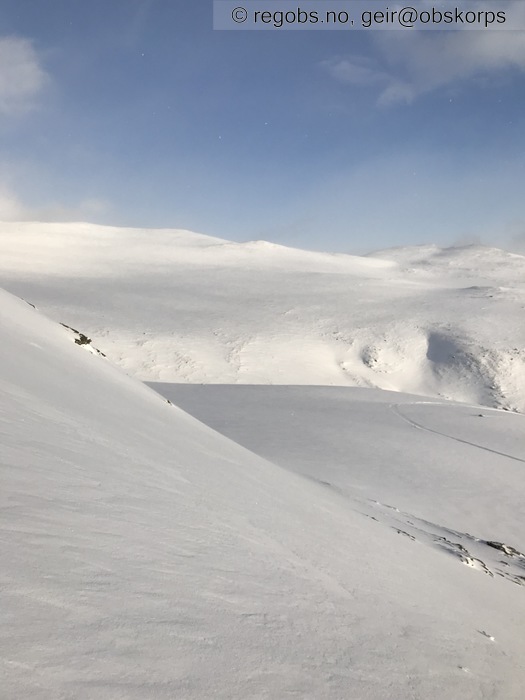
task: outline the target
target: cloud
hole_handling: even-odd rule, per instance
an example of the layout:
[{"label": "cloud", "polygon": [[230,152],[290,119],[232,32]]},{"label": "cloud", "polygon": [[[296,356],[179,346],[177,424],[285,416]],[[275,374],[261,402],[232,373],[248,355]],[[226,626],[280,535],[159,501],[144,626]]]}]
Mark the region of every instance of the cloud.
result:
[{"label": "cloud", "polygon": [[341,59],[335,59],[328,61],[322,61],[321,66],[328,71],[333,78],[341,82],[360,86],[375,85],[389,81],[390,77],[388,74],[378,70],[374,62],[367,58],[357,56],[350,59],[345,58]]},{"label": "cloud", "polygon": [[[373,61],[357,56],[346,57],[323,62],[323,66],[335,80],[357,86],[375,86],[378,90],[378,104],[384,106],[399,103],[409,104],[422,95],[450,86],[456,87],[469,80],[502,76],[503,72],[512,71],[525,72],[525,31],[502,30],[498,31],[404,31],[400,30],[387,32],[375,31],[371,37],[377,51],[377,59]],[[525,25],[525,3],[520,0],[516,2],[500,2],[497,8],[505,9],[519,26]]]},{"label": "cloud", "polygon": [[1,37],[0,42],[0,115],[8,116],[24,114],[36,107],[37,99],[49,81],[49,77],[41,65],[39,58],[31,42],[27,39],[16,37]]}]

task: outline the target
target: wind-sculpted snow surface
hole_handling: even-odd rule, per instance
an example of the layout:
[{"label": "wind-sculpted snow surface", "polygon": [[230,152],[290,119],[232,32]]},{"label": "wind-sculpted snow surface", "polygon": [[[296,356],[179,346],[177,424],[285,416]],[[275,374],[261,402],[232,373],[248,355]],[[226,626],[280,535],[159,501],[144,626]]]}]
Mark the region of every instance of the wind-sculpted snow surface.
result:
[{"label": "wind-sculpted snow surface", "polygon": [[[1,586],[3,621],[0,631],[2,698],[9,700],[90,699],[117,700],[289,698],[415,698],[441,700],[445,697],[521,699],[525,676],[523,588],[504,578],[482,574],[398,533],[400,515],[387,527],[378,520],[384,508],[369,500],[375,515],[361,506],[373,495],[363,489],[361,500],[352,502],[345,491],[321,483],[322,463],[314,478],[295,473],[257,456],[198,422],[151,390],[113,368],[104,358],[87,352],[68,328],[50,322],[27,304],[2,292],[0,296],[0,431],[2,486],[0,490]],[[502,530],[492,531],[487,546],[501,559],[520,557],[518,542],[503,540],[499,551],[494,545]],[[377,458],[380,440],[371,421],[369,429]],[[383,474],[389,475],[389,447],[382,456]],[[466,506],[479,509],[477,488]],[[402,429],[421,432],[393,414]],[[444,504],[438,524],[449,518]],[[404,418],[422,419],[416,411]],[[498,444],[500,452],[513,446]]]},{"label": "wind-sculpted snow surface", "polygon": [[363,257],[296,250],[265,242],[233,243],[184,231],[121,229],[83,224],[3,224],[0,229],[0,270],[7,289],[29,300],[55,319],[82,330],[108,358],[142,380],[171,382],[339,385],[383,388],[525,411],[525,257],[479,246],[444,249],[431,246],[397,249]]}]

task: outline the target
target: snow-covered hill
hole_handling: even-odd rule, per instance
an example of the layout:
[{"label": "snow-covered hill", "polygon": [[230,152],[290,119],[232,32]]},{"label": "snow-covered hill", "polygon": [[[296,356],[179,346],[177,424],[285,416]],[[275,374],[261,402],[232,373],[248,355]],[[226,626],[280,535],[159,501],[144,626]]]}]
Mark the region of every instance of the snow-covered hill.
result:
[{"label": "snow-covered hill", "polygon": [[[88,699],[119,700],[290,698],[332,699],[442,698],[521,700],[525,680],[523,514],[522,454],[514,441],[524,417],[491,410],[481,419],[477,408],[416,404],[414,398],[396,394],[396,412],[385,409],[393,394],[352,392],[307,396],[282,387],[286,401],[275,415],[283,432],[272,441],[279,465],[259,457],[191,417],[80,344],[70,330],[47,320],[28,304],[0,292],[0,429],[1,471],[0,508],[2,622],[0,636],[3,699],[10,700]],[[251,413],[254,430],[248,431],[231,413],[229,425],[239,424],[239,433],[265,432],[266,409],[245,403],[244,417]],[[417,425],[457,438],[430,435],[433,444],[417,440]],[[350,439],[352,423],[364,410],[356,443]],[[435,486],[443,481],[432,505],[432,523],[425,519]],[[316,428],[323,439],[308,458]],[[489,425],[479,448],[481,420]],[[464,498],[465,517],[460,521],[457,505]],[[291,410],[300,414],[284,431]],[[341,454],[353,472],[344,476]],[[297,425],[311,440],[304,447]]]},{"label": "snow-covered hill", "polygon": [[55,319],[79,329],[93,339],[93,343],[130,374],[149,381],[208,383],[316,384],[383,388],[525,411],[525,257],[475,245],[442,250],[432,246],[398,249],[363,257],[296,250],[264,242],[234,243],[183,231],[121,229],[83,224],[6,224],[0,226],[0,272],[5,288],[31,301]]}]

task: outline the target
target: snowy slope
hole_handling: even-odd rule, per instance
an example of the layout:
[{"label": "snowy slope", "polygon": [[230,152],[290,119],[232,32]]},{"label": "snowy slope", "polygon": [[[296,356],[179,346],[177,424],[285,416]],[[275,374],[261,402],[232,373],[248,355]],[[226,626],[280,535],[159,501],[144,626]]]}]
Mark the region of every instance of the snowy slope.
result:
[{"label": "snowy slope", "polygon": [[[71,699],[254,698],[470,698],[489,697],[519,700],[525,679],[524,588],[507,577],[491,576],[457,555],[447,556],[397,533],[392,526],[362,510],[369,495],[364,488],[361,500],[261,459],[165,402],[160,396],[74,343],[75,335],[8,295],[0,292],[0,434],[2,481],[0,492],[1,579],[3,623],[0,629],[3,698],[7,700],[63,698]],[[370,444],[379,440],[372,411],[368,423]],[[514,566],[522,560],[510,551],[500,553]],[[402,422],[398,451],[405,450],[403,432],[413,428]],[[511,433],[517,416],[502,413]],[[438,522],[449,522],[445,502]],[[423,419],[412,403],[410,420]],[[381,457],[388,471],[390,445]],[[456,425],[469,422],[458,413]]]},{"label": "snowy slope", "polygon": [[[508,543],[510,547],[525,549],[525,416],[513,413],[442,401],[422,400],[418,396],[367,389],[331,387],[240,386],[151,384],[163,395],[208,425],[269,460],[320,482],[345,494],[351,502],[360,501],[362,510],[383,520],[385,514],[379,504],[387,504],[401,518],[425,521],[431,530],[454,531],[456,539],[469,532],[473,540]],[[525,586],[525,560],[515,559],[500,567],[501,552],[488,547],[482,556],[484,563],[493,559],[500,574],[523,577],[517,582]]]},{"label": "snowy slope", "polygon": [[442,401],[423,400],[416,396],[368,389],[317,387],[186,385],[151,384],[162,394],[207,424],[262,456],[293,471],[307,476],[345,496],[353,507],[418,543],[435,549],[487,574],[506,578],[518,585],[525,586],[525,558],[522,554],[525,528],[525,417],[507,412]]},{"label": "snowy slope", "polygon": [[5,288],[31,301],[54,318],[86,333],[107,356],[131,374],[150,381],[210,383],[308,384],[374,387],[525,411],[525,257],[474,245],[444,250],[431,246],[395,250],[364,257],[295,250],[264,242],[233,243],[183,231],[120,229],[82,224],[10,224],[0,226],[0,271]]}]

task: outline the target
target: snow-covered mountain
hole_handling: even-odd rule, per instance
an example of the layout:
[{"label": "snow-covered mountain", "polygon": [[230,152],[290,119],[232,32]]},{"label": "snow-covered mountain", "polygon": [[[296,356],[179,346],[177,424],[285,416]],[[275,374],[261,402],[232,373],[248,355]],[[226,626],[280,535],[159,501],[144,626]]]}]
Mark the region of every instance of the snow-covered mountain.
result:
[{"label": "snow-covered mountain", "polygon": [[5,223],[0,226],[0,274],[5,288],[31,301],[55,319],[82,331],[113,361],[140,380],[170,382],[333,385],[383,388],[525,411],[525,257],[481,246],[441,249],[431,246],[390,250],[363,257],[296,250],[265,242],[234,243],[184,231],[122,229],[82,224]]},{"label": "snow-covered mountain", "polygon": [[[348,388],[282,387],[160,387],[165,396],[182,403],[211,424],[264,455],[258,456],[187,414],[95,353],[74,332],[49,320],[22,301],[0,291],[0,454],[1,471],[0,507],[2,624],[0,630],[2,697],[7,700],[100,699],[119,700],[290,698],[331,699],[442,698],[521,700],[525,681],[523,511],[525,501],[523,415],[438,401],[426,403],[408,395]],[[94,300],[86,293],[97,288],[92,278],[87,279],[85,304],[104,299],[102,271]],[[67,290],[65,279],[49,272],[51,307],[59,289]],[[43,302],[46,258],[34,284]],[[82,289],[76,288],[73,307],[81,310]]]}]

